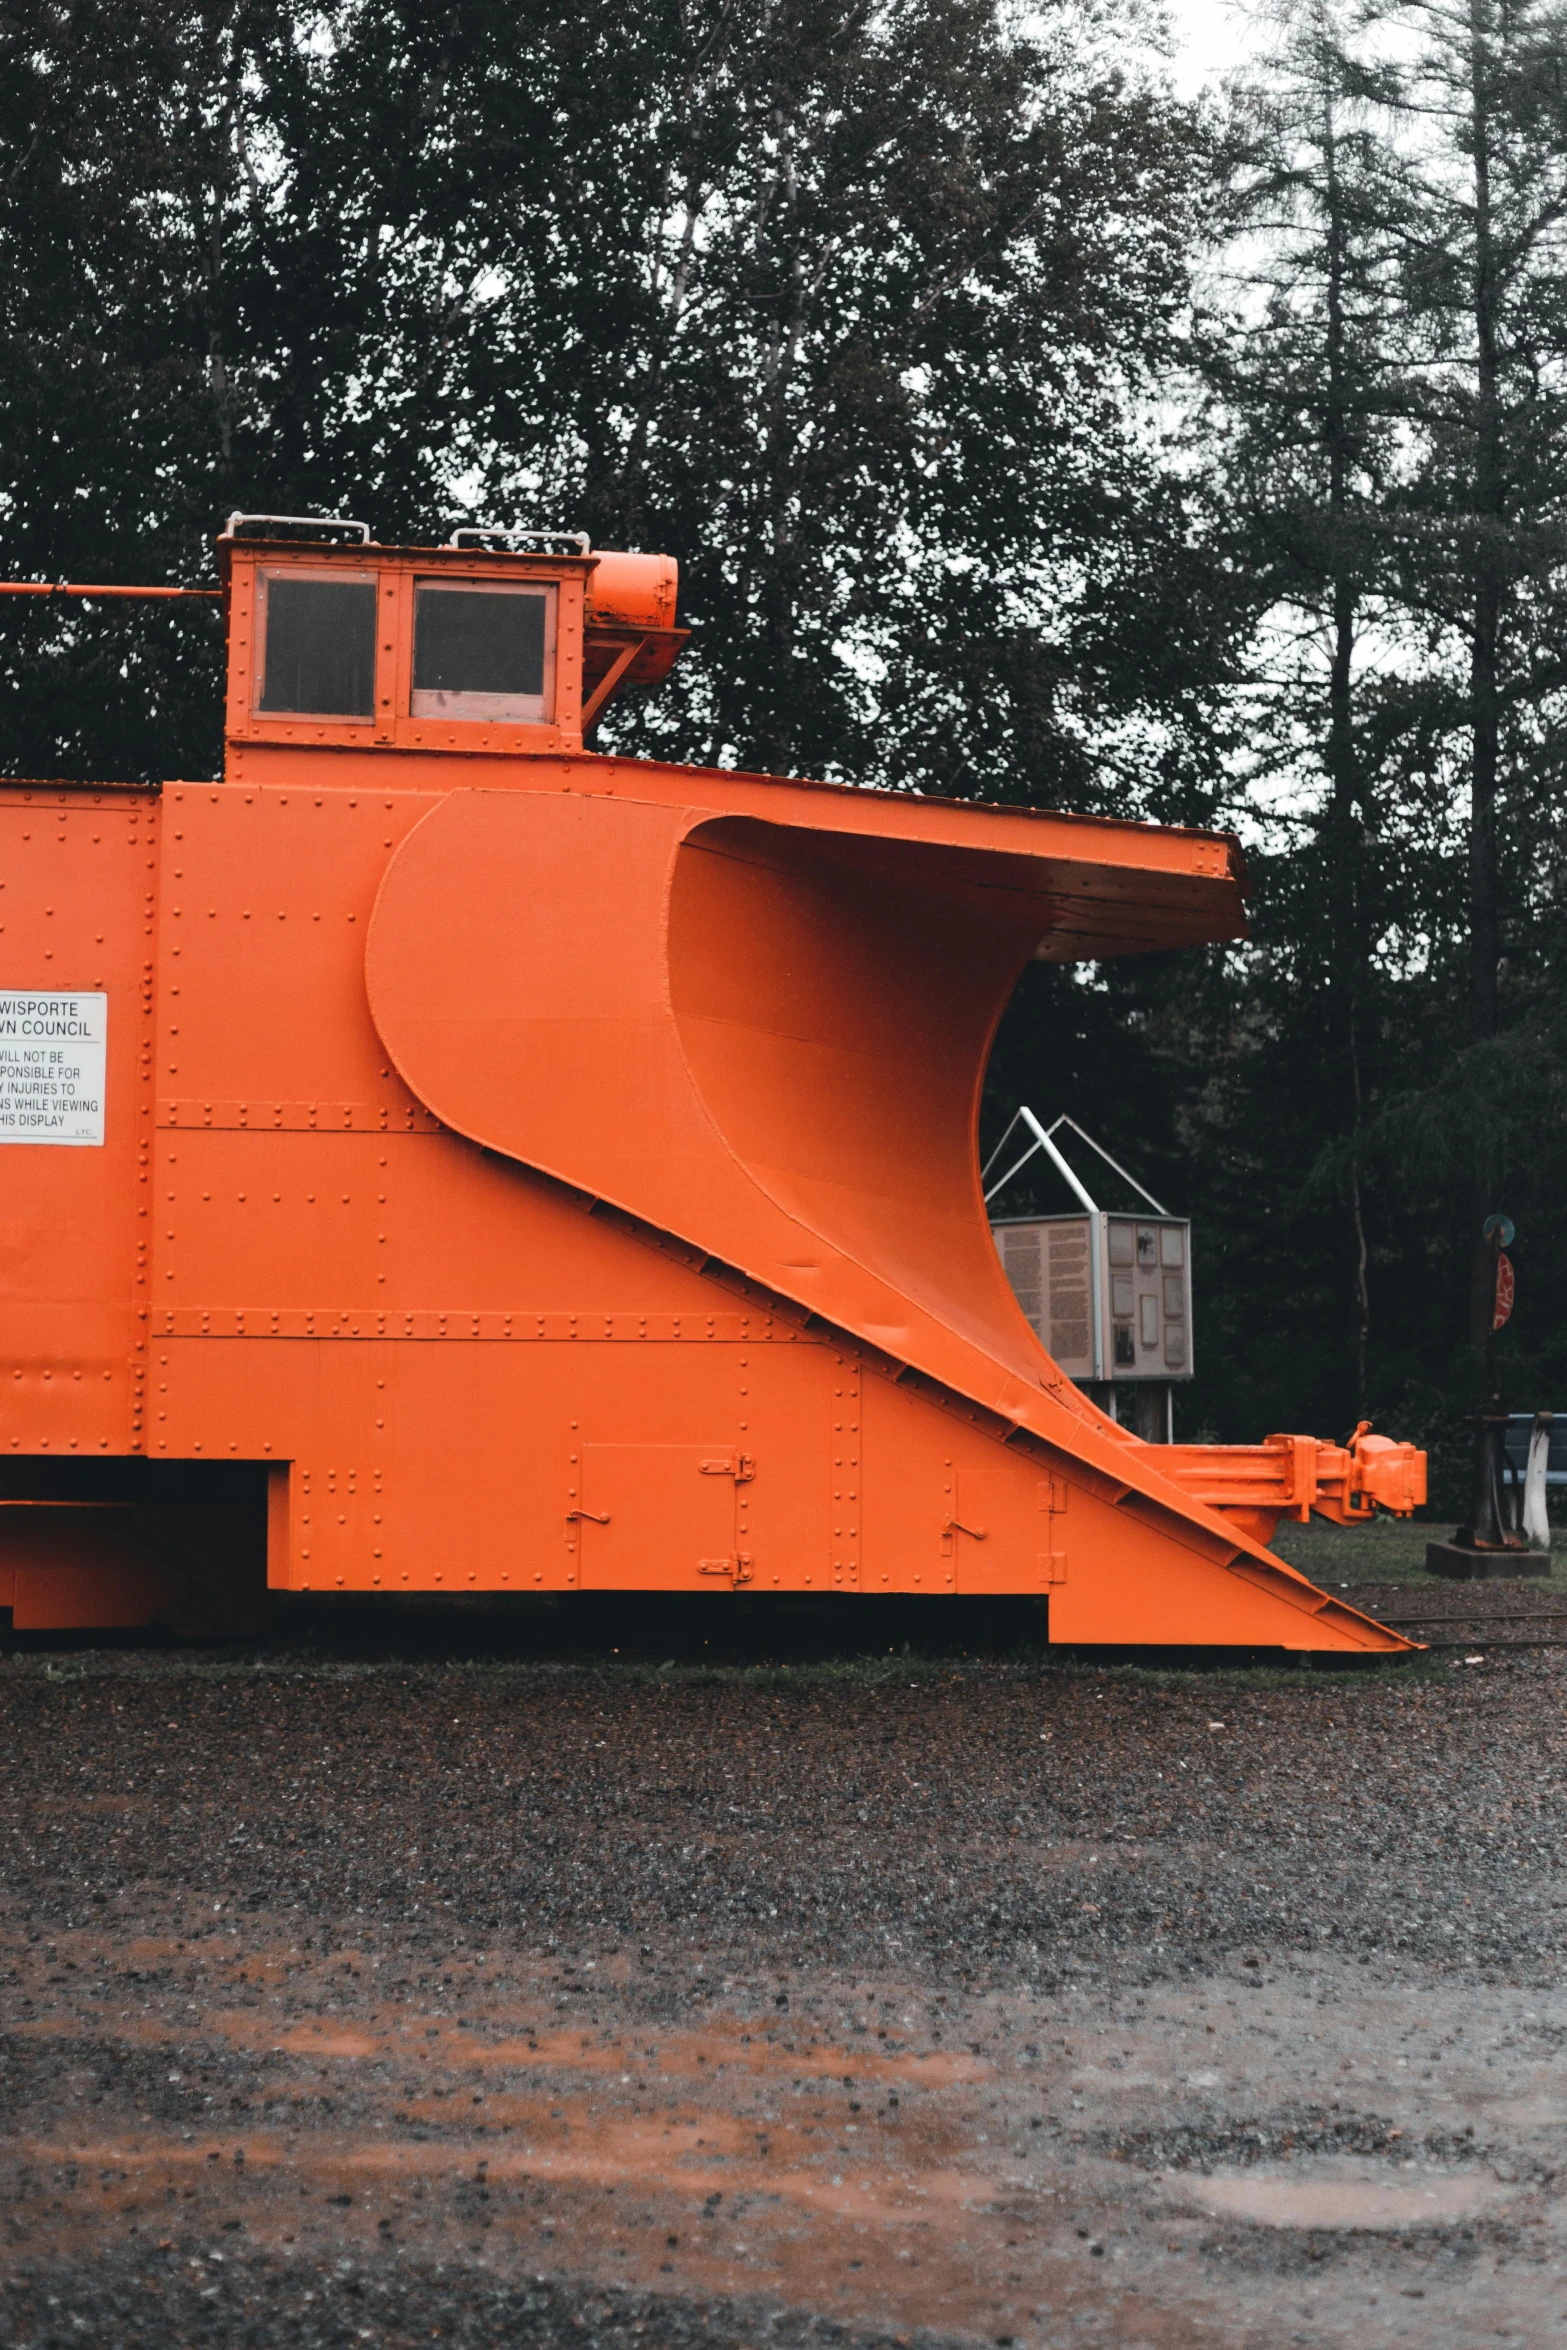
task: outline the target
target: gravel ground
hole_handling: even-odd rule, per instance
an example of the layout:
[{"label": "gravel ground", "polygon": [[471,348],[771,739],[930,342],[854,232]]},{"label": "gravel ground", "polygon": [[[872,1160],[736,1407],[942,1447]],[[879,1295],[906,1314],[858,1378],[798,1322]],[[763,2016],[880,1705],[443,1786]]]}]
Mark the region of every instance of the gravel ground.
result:
[{"label": "gravel ground", "polygon": [[518,1657],[466,1619],[475,1662],[350,1651],[31,1648],[0,1659],[7,1798],[0,1820],[0,2342],[11,2345],[712,2344],[1306,2345],[1567,2340],[1567,2227],[1561,2202],[1564,1652],[1338,1671],[1147,1672],[1024,1658],[894,1656],[749,1669]]}]

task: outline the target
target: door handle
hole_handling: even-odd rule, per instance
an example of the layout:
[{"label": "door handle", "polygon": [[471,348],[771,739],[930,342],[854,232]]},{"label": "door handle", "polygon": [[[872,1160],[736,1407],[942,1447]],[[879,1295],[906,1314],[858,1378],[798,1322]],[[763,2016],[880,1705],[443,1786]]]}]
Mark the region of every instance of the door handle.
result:
[{"label": "door handle", "polygon": [[575,1508],[566,1514],[568,1522],[585,1519],[594,1522],[607,1525],[610,1521],[610,1513],[600,1513],[584,1508]]},{"label": "door handle", "polygon": [[959,1532],[976,1540],[983,1540],[987,1538],[986,1530],[971,1527],[950,1516],[944,1529],[945,1533]]}]

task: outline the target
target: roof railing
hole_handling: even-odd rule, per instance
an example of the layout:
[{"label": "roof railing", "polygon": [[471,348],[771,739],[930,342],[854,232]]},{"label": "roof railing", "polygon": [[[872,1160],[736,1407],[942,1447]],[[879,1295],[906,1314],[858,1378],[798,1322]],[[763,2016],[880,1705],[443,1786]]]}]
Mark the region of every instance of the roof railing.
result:
[{"label": "roof railing", "polygon": [[467,543],[480,544],[498,540],[512,546],[524,545],[536,547],[543,551],[575,552],[584,558],[592,552],[589,534],[561,529],[523,529],[485,524],[458,525],[444,544],[455,549]]},{"label": "roof railing", "polygon": [[235,511],[228,516],[223,535],[234,539],[244,534],[260,536],[263,532],[255,526],[265,526],[268,530],[280,528],[308,530],[318,532],[330,530],[357,534],[361,544],[372,544],[371,529],[367,523],[344,517],[317,515],[291,515],[264,513],[247,513]]}]

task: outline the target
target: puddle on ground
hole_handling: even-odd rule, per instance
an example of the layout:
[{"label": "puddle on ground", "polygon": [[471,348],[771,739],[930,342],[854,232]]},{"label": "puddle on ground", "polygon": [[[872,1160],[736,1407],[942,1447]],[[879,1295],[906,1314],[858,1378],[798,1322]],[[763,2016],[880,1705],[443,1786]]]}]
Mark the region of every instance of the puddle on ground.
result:
[{"label": "puddle on ground", "polygon": [[1281,2228],[1394,2230],[1449,2223],[1485,2213],[1508,2199],[1516,2190],[1483,2171],[1423,2169],[1411,2174],[1390,2174],[1384,2167],[1354,2158],[1329,2158],[1307,2164],[1259,2165],[1208,2174],[1166,2173],[1164,2183],[1187,2201],[1216,2216]]}]

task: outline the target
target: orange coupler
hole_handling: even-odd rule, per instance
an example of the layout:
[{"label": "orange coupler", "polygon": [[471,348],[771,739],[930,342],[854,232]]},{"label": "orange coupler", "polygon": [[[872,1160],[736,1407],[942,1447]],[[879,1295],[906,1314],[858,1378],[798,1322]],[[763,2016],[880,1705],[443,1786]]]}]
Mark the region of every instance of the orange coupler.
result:
[{"label": "orange coupler", "polygon": [[1408,1645],[1268,1554],[1277,1515],[1407,1510],[1423,1498],[1423,1456],[1360,1433],[1348,1450],[1291,1437],[1253,1448],[1150,1447],[1116,1426],[1055,1368],[1016,1306],[991,1239],[977,1171],[976,1116],[989,1041],[1023,966],[1223,940],[1243,931],[1241,864],[1225,837],[599,756],[583,740],[613,691],[662,677],[678,651],[674,564],[561,539],[406,548],[237,518],[219,543],[229,626],[227,765],[222,783],[0,787],[5,846],[0,1009],[0,1597],[19,1626],[144,1620],[223,1614],[221,1552],[152,1538],[165,1514],[250,1494],[272,1588],[323,1593],[667,1591],[1048,1595],[1051,1639],[1375,1651]]}]

